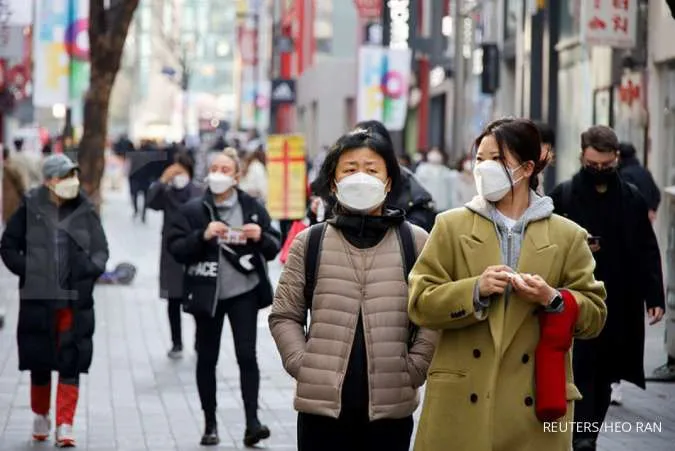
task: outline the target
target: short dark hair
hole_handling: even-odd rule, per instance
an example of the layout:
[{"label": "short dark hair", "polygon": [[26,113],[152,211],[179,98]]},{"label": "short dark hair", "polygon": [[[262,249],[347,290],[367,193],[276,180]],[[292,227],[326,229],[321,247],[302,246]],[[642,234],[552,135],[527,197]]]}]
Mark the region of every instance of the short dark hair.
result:
[{"label": "short dark hair", "polygon": [[188,173],[191,179],[194,175],[194,169],[195,163],[191,155],[185,151],[180,151],[175,154],[174,159],[175,163],[183,167]]},{"label": "short dark hair", "polygon": [[619,145],[619,149],[620,157],[625,159],[627,158],[631,158],[635,157],[637,153],[636,149],[632,143],[628,142],[620,142]]},{"label": "short dark hair", "polygon": [[385,125],[381,122],[376,120],[369,120],[365,121],[361,121],[355,125],[354,130],[363,129],[376,133],[382,136],[388,143],[393,149],[393,141],[389,132]]},{"label": "short dark hair", "polygon": [[614,131],[610,127],[602,125],[596,125],[591,127],[581,134],[581,150],[583,151],[590,147],[592,147],[598,151],[604,153],[617,152],[619,149],[619,141]]},{"label": "short dark hair", "polygon": [[538,128],[531,120],[522,118],[502,118],[494,121],[488,124],[480,136],[476,139],[474,144],[477,149],[484,138],[488,136],[493,136],[496,140],[499,151],[500,159],[504,165],[505,157],[505,152],[507,148],[520,163],[524,163],[528,161],[533,161],[535,165],[530,181],[530,188],[535,189],[538,187],[538,179],[537,175],[548,165],[548,158],[541,158],[541,140]]},{"label": "short dark hair", "polygon": [[314,187],[316,192],[326,203],[330,204],[334,203],[332,190],[335,179],[337,166],[339,159],[345,152],[364,147],[371,149],[383,158],[385,162],[388,176],[391,181],[391,190],[395,191],[400,183],[401,173],[396,154],[390,140],[388,140],[381,134],[369,129],[357,128],[340,137],[331,148],[326,157],[319,171],[317,178],[314,183]]},{"label": "short dark hair", "polygon": [[540,134],[542,144],[547,144],[553,147],[555,146],[555,133],[553,129],[546,123],[542,121],[534,121],[534,122],[538,129]]}]

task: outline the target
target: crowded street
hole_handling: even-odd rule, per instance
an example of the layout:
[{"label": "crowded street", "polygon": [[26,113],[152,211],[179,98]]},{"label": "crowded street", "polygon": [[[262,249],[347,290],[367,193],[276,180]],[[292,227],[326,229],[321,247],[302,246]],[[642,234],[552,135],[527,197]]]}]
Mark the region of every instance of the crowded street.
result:
[{"label": "crowded street", "polygon": [[[110,244],[112,265],[127,260],[139,268],[132,286],[98,286],[96,290],[97,318],[94,359],[89,375],[82,379],[82,395],[75,419],[80,428],[78,449],[94,451],[182,451],[203,449],[196,444],[202,427],[199,399],[194,381],[195,355],[193,349],[194,321],[184,314],[186,354],[182,360],[171,360],[166,357],[166,345],[169,341],[169,329],[165,317],[165,302],[157,298],[157,286],[161,216],[150,212],[145,226],[131,217],[127,191],[123,190],[106,192],[102,219]],[[619,422],[619,431],[602,434],[598,449],[605,451],[670,451],[675,440],[675,384],[650,383],[646,392],[631,386],[625,387],[623,405],[610,407],[606,423]],[[2,267],[0,306],[7,310],[6,325],[0,332],[0,450],[17,451],[41,449],[30,441],[32,415],[29,399],[30,379],[27,374],[16,371],[17,359],[15,335],[18,303],[16,280]],[[284,371],[269,332],[266,308],[258,317],[258,353],[261,372],[260,416],[270,427],[273,436],[263,444],[263,449],[278,450],[296,449],[296,412],[292,409],[294,382]],[[237,370],[230,330],[225,327],[217,376],[218,390],[218,419],[222,429],[220,450],[243,449],[240,438],[243,422]],[[662,362],[663,326],[648,328],[644,368],[649,372]],[[280,264],[275,261],[271,266],[272,279],[278,279]],[[643,431],[638,431],[638,423],[644,424]]]}]

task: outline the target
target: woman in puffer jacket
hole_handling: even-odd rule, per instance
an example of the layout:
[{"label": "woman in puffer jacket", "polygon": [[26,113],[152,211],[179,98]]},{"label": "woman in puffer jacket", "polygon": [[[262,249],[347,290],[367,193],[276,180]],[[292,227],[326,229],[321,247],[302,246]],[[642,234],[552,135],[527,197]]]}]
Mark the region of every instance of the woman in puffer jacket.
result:
[{"label": "woman in puffer jacket", "polygon": [[[385,207],[384,202],[388,192],[396,188],[401,176],[395,153],[388,141],[378,133],[363,129],[357,129],[340,138],[331,150],[322,166],[317,187],[324,200],[337,199],[334,214],[325,224],[319,224],[299,234],[294,241],[278,286],[269,320],[271,330],[287,372],[298,382],[294,406],[298,412],[298,447],[299,451],[381,449],[392,451],[409,449],[413,426],[412,415],[418,404],[418,389],[424,382],[436,339],[434,331],[412,327],[407,314],[407,265],[421,250],[427,238],[425,231],[406,222],[402,210]],[[306,337],[304,327],[308,306],[311,305],[311,323]]]}]

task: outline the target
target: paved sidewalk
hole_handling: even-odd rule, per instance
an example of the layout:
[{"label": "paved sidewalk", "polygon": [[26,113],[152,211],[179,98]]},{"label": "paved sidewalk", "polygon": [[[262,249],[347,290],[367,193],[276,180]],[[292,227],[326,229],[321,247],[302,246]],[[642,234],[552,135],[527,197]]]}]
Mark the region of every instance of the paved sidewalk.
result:
[{"label": "paved sidewalk", "polygon": [[[131,451],[199,450],[198,442],[202,431],[202,418],[195,382],[194,330],[192,318],[184,314],[184,337],[186,354],[182,361],[171,361],[166,356],[170,340],[164,302],[158,299],[157,292],[161,215],[149,213],[147,225],[133,220],[125,191],[107,193],[102,219],[110,241],[111,255],[110,266],[125,260],[138,265],[137,279],[131,287],[100,286],[95,293],[97,321],[94,358],[90,375],[82,378],[82,388],[75,428],[80,450]],[[29,402],[29,376],[17,371],[15,335],[17,304],[16,280],[0,265],[0,309],[4,305],[7,310],[6,327],[0,331],[0,450],[15,451],[53,448],[50,444],[34,445],[29,441],[32,419]],[[625,388],[623,407],[612,407],[608,421],[624,421],[633,426],[631,433],[618,432],[603,435],[600,449],[608,451],[663,451],[675,449],[675,384],[650,384],[646,393],[631,386]],[[267,311],[262,311],[259,318],[258,352],[262,378],[260,399],[261,419],[272,429],[272,438],[262,444],[264,448],[275,450],[295,449],[295,413],[292,407],[294,384],[283,370],[267,325]],[[218,450],[241,449],[244,427],[243,409],[239,391],[239,377],[229,330],[226,326],[218,370],[218,413],[222,443]],[[646,366],[649,371],[662,362],[663,327],[648,330]],[[661,423],[661,433],[636,432],[637,421]],[[278,278],[280,267],[275,264],[270,270]]]}]

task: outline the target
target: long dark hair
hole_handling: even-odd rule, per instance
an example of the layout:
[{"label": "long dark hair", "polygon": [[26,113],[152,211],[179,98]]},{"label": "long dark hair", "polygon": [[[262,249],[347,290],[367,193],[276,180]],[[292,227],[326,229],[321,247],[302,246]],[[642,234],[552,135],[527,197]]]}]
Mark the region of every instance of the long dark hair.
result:
[{"label": "long dark hair", "polygon": [[[530,188],[536,190],[539,184],[538,175],[548,164],[548,158],[541,159],[541,139],[539,131],[535,123],[528,119],[520,118],[502,118],[494,121],[487,125],[474,143],[476,150],[484,138],[488,136],[493,136],[497,143],[501,164],[506,167],[505,159],[507,150],[513,155],[520,164],[530,161],[533,161],[535,165],[530,180]],[[509,172],[507,171],[510,180],[513,188],[513,181]]]},{"label": "long dark hair", "polygon": [[401,175],[397,157],[390,141],[380,134],[368,129],[361,129],[357,128],[340,137],[330,149],[321,167],[317,178],[313,184],[317,194],[329,205],[334,204],[333,192],[333,188],[335,181],[337,165],[341,155],[348,151],[364,147],[368,148],[375,152],[383,158],[385,162],[388,176],[391,181],[391,191],[395,190],[399,186]]}]

